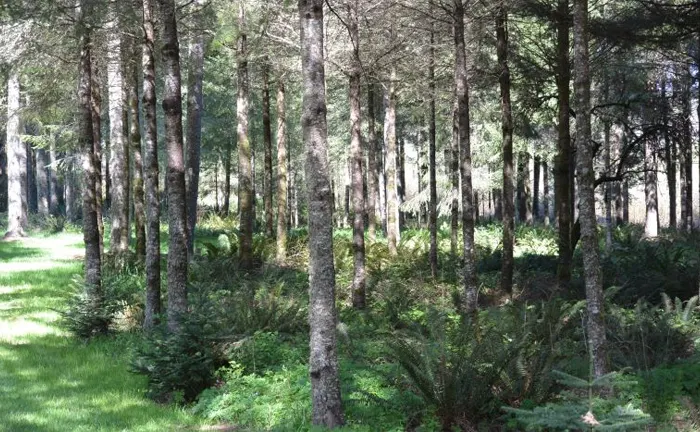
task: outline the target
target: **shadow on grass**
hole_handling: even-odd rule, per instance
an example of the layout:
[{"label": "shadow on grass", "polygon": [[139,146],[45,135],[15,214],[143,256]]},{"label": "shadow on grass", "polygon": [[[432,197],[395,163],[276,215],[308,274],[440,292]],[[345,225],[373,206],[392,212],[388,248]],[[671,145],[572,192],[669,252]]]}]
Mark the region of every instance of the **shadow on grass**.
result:
[{"label": "shadow on grass", "polygon": [[11,260],[34,258],[42,256],[44,253],[40,248],[30,248],[25,246],[19,241],[0,241],[0,262],[7,262]]}]

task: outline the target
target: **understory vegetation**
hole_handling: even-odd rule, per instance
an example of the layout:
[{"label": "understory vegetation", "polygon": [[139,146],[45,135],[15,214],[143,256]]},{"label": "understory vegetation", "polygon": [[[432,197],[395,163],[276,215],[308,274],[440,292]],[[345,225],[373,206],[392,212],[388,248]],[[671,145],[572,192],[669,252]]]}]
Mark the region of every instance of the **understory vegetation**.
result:
[{"label": "understory vegetation", "polygon": [[[696,430],[700,425],[700,367],[697,362],[700,321],[697,305],[700,239],[667,233],[656,240],[643,240],[640,227],[617,228],[612,248],[602,253],[605,284],[605,310],[611,374],[595,379],[591,373],[585,331],[585,308],[580,256],[574,255],[574,273],[571,292],[556,292],[556,241],[552,229],[519,227],[516,233],[516,287],[510,296],[498,291],[501,228],[494,223],[477,227],[481,310],[469,316],[460,311],[459,259],[450,256],[449,231],[439,231],[441,273],[433,280],[428,262],[429,234],[421,229],[403,232],[397,257],[392,259],[382,238],[367,245],[369,307],[365,312],[351,308],[352,248],[350,231],[338,230],[333,235],[339,312],[338,333],[342,392],[348,430],[384,431],[477,430]],[[188,283],[190,307],[181,332],[172,334],[160,327],[148,334],[140,333],[143,307],[143,269],[137,264],[106,265],[103,305],[95,312],[77,295],[63,320],[78,337],[90,338],[96,323],[112,332],[139,332],[131,346],[131,370],[148,378],[148,396],[159,402],[180,404],[208,421],[235,425],[245,430],[307,430],[311,413],[307,310],[308,306],[307,233],[302,229],[290,233],[288,259],[282,266],[274,261],[274,244],[260,236],[253,242],[257,267],[243,271],[237,262],[237,221],[211,217],[200,224],[199,241]]]}]

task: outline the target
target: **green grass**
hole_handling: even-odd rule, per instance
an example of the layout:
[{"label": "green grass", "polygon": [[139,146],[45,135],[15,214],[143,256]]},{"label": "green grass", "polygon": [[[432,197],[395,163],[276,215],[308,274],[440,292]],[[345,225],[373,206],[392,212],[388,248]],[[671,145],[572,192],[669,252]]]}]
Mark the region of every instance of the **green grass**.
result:
[{"label": "green grass", "polygon": [[60,234],[53,236],[32,237],[20,242],[0,242],[0,431],[162,431],[196,429],[199,421],[182,409],[157,405],[144,397],[145,379],[128,371],[128,347],[132,336],[126,335],[98,340],[87,344],[74,340],[59,327],[59,312],[72,288],[72,278],[82,272],[80,234]]}]

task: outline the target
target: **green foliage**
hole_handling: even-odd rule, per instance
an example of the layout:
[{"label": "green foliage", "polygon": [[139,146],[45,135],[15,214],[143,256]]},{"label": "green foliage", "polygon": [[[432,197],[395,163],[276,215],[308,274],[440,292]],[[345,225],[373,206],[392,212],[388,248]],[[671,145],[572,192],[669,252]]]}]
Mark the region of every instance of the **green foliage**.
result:
[{"label": "green foliage", "polygon": [[91,292],[86,288],[80,279],[77,278],[73,280],[73,292],[67,301],[67,306],[66,310],[60,311],[63,327],[76,337],[85,340],[108,333],[118,308],[117,304],[111,299],[106,296],[97,293]]},{"label": "green foliage", "polygon": [[554,374],[561,385],[566,387],[555,401],[530,409],[525,409],[506,407],[502,408],[512,415],[517,425],[524,425],[527,431],[568,431],[572,430],[591,431],[626,431],[643,430],[650,421],[650,417],[638,408],[629,400],[625,399],[624,392],[618,396],[613,392],[614,388],[627,388],[635,383],[625,379],[623,375],[615,372],[596,378],[582,379],[555,369]]},{"label": "green foliage", "polygon": [[672,366],[657,368],[647,372],[640,373],[641,383],[641,393],[646,409],[658,423],[668,422],[680,409],[683,398],[687,398],[695,404],[700,403],[700,364],[694,361],[678,363]]}]

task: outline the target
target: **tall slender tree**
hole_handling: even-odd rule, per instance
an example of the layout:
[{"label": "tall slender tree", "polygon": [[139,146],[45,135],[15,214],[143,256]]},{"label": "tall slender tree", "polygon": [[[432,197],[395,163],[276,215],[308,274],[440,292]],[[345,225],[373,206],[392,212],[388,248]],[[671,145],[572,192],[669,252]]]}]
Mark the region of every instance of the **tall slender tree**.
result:
[{"label": "tall slender tree", "polygon": [[265,235],[270,238],[272,237],[274,232],[273,197],[272,179],[273,175],[272,158],[272,131],[270,111],[270,87],[269,68],[270,70],[269,60],[264,59],[262,69],[262,79],[263,83],[262,94],[263,139],[264,151],[263,197],[263,201],[265,224],[264,223]]},{"label": "tall slender tree", "polygon": [[155,49],[155,18],[153,12],[153,4],[151,0],[142,0],[143,22],[142,68],[143,72],[143,103],[144,127],[145,172],[146,226],[146,298],[144,326],[147,330],[153,328],[157,322],[157,318],[161,311],[160,213],[158,148],[156,102]]},{"label": "tall slender tree", "polygon": [[513,282],[514,260],[513,255],[515,210],[514,205],[514,180],[513,157],[513,125],[510,92],[510,72],[508,62],[508,41],[507,12],[501,4],[497,11],[496,20],[497,54],[500,70],[499,80],[501,96],[503,175],[503,256],[501,272],[501,289],[506,292],[512,292]]},{"label": "tall slender tree", "polygon": [[162,106],[165,114],[165,138],[168,161],[167,166],[167,182],[169,237],[167,271],[168,302],[167,307],[168,329],[175,334],[181,330],[183,317],[187,310],[187,279],[188,267],[185,171],[183,151],[182,110],[181,80],[176,8],[174,0],[157,0],[160,7],[162,43],[161,54],[163,61],[164,85]]},{"label": "tall slender tree", "polygon": [[282,263],[286,260],[287,248],[287,215],[288,195],[287,184],[288,180],[287,153],[286,103],[286,91],[284,81],[282,76],[278,77],[277,100],[277,163],[278,167],[277,190],[277,236],[276,240],[277,252],[276,258],[278,263]]},{"label": "tall slender tree", "polygon": [[8,228],[4,238],[13,238],[25,236],[28,223],[27,182],[27,150],[21,139],[20,98],[20,89],[19,72],[15,66],[10,72],[7,84],[7,104],[6,143],[8,166]]},{"label": "tall slender tree", "polygon": [[130,122],[130,128],[129,139],[133,164],[132,177],[133,199],[134,230],[136,243],[135,244],[135,251],[138,258],[145,261],[146,251],[146,233],[145,196],[143,174],[143,161],[141,145],[141,127],[139,113],[139,94],[138,89],[140,81],[139,76],[137,44],[133,43],[129,43],[129,52],[130,56],[127,69],[128,91],[128,102]]},{"label": "tall slender tree", "polygon": [[330,176],[329,172],[325,93],[323,0],[298,0],[300,18],[303,88],[302,117],[302,127],[306,153],[306,175],[309,212],[309,252],[310,296],[309,318],[310,330],[310,372],[312,392],[312,424],[331,428],[343,425],[344,419],[339,382],[336,333],[337,312],[335,306],[335,274],[333,256],[333,225]]},{"label": "tall slender tree", "polygon": [[248,135],[249,117],[249,93],[247,49],[246,16],[244,2],[239,0],[239,11],[238,18],[239,30],[237,52],[237,80],[238,84],[237,103],[237,119],[239,178],[240,241],[239,256],[242,268],[249,268],[252,263],[252,241],[254,225],[254,195],[252,151]]},{"label": "tall slender tree", "polygon": [[574,58],[575,80],[575,102],[577,142],[576,151],[579,193],[579,218],[581,225],[581,242],[582,246],[587,306],[587,335],[594,375],[597,379],[607,372],[605,347],[606,341],[603,305],[602,272],[598,250],[597,223],[595,211],[595,173],[593,165],[593,145],[591,131],[591,108],[589,51],[588,42],[588,0],[574,0]]},{"label": "tall slender tree", "polygon": [[204,52],[205,51],[204,28],[202,16],[203,0],[196,0],[194,5],[197,9],[194,15],[195,28],[193,36],[189,46],[189,63],[187,83],[188,87],[187,104],[187,133],[186,182],[188,229],[188,255],[193,257],[194,247],[195,228],[197,219],[197,203],[199,192],[199,182],[201,158],[202,125],[203,105]]},{"label": "tall slender tree", "polygon": [[389,248],[389,252],[392,256],[397,254],[397,245],[400,239],[399,224],[399,212],[397,182],[397,150],[396,127],[396,68],[392,67],[389,80],[386,87],[385,104],[385,118],[384,123],[386,152],[385,163],[386,189],[387,236]]}]

